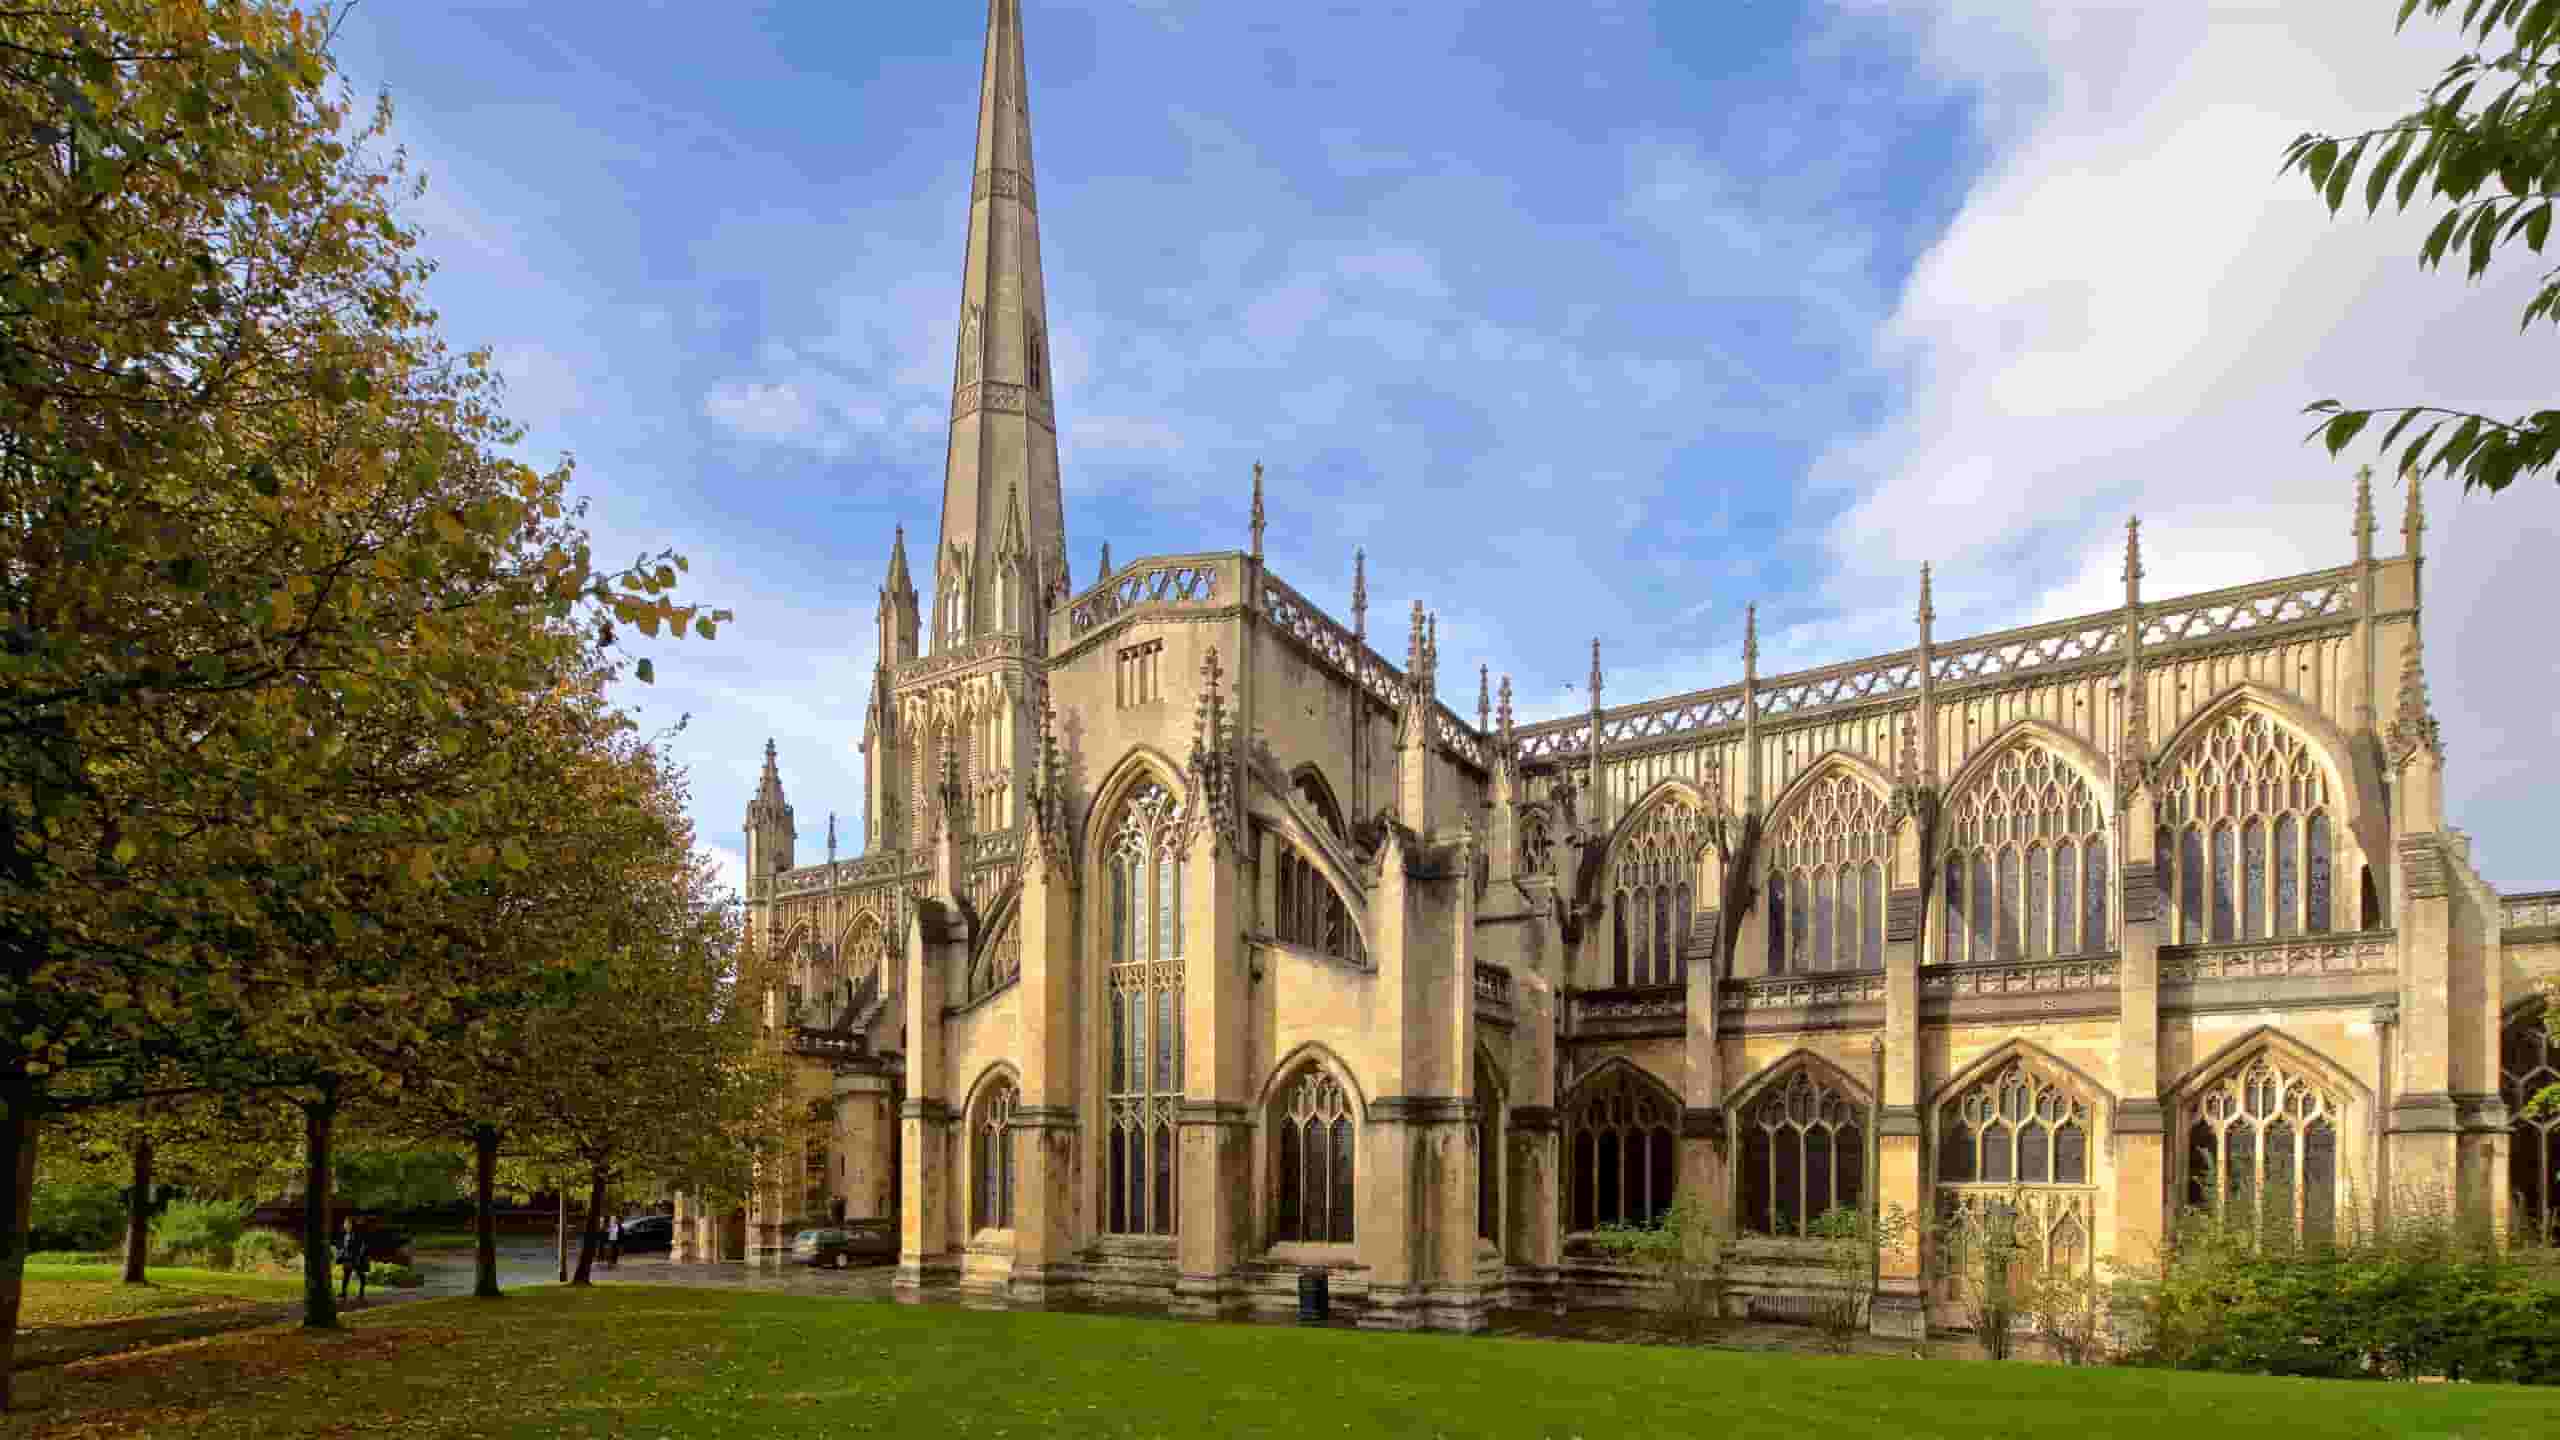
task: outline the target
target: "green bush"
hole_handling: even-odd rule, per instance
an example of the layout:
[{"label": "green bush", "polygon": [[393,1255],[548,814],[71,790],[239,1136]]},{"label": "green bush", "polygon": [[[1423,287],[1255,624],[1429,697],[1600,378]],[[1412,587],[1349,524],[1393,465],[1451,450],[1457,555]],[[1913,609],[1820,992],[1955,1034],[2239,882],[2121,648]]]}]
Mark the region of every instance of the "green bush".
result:
[{"label": "green bush", "polygon": [[1671,1207],[1651,1226],[1604,1224],[1592,1237],[1597,1249],[1651,1272],[1664,1285],[1658,1304],[1673,1333],[1689,1343],[1701,1342],[1722,1327],[1730,1237],[1710,1206],[1683,1190],[1675,1192]]},{"label": "green bush", "polygon": [[209,1268],[232,1269],[236,1248],[245,1231],[248,1207],[232,1200],[173,1200],[152,1225],[154,1259],[160,1263],[201,1265]]},{"label": "green bush", "polygon": [[250,1229],[243,1232],[233,1248],[232,1267],[242,1271],[263,1271],[299,1272],[303,1251],[296,1242],[278,1231],[267,1229]]},{"label": "green bush", "polygon": [[376,1285],[386,1285],[398,1288],[416,1288],[424,1284],[424,1276],[414,1267],[395,1265],[374,1265],[370,1270],[370,1283]]},{"label": "green bush", "polygon": [[122,1189],[114,1184],[94,1181],[39,1182],[34,1188],[31,1222],[30,1248],[35,1250],[96,1251],[118,1247],[127,1217]]}]

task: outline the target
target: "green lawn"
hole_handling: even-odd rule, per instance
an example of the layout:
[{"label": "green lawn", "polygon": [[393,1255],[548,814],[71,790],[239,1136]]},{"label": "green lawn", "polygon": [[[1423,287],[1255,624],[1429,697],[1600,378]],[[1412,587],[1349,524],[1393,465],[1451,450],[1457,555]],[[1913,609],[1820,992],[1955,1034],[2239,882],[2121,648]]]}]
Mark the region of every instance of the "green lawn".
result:
[{"label": "green lawn", "polygon": [[152,1267],[146,1272],[151,1284],[138,1287],[123,1284],[121,1264],[28,1262],[20,1325],[30,1329],[100,1323],[182,1311],[229,1307],[240,1303],[296,1299],[301,1293],[299,1278],[172,1267]]},{"label": "green lawn", "polygon": [[185,1434],[192,1440],[380,1432],[425,1437],[997,1436],[1508,1437],[1697,1436],[1843,1440],[1853,1437],[2030,1434],[2187,1440],[2210,1435],[2353,1436],[2549,1436],[2560,1433],[2560,1392],[2495,1387],[2301,1381],[1970,1362],[1852,1359],[1566,1342],[1394,1335],[930,1307],[690,1289],[615,1286],[583,1293],[544,1288],[495,1305],[456,1298],[359,1315],[343,1336],[271,1328],[72,1367],[26,1398],[47,1407],[13,1416],[9,1432],[34,1436]]}]

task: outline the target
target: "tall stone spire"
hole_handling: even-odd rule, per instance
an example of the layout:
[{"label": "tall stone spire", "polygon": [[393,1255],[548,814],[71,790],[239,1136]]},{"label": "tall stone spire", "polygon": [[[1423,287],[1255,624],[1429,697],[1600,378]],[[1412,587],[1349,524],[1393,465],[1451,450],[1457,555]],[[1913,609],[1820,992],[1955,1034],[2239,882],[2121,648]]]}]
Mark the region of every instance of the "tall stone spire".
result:
[{"label": "tall stone spire", "polygon": [[1039,248],[1020,0],[989,0],[941,525],[935,561],[934,648],[938,652],[969,637],[1026,628],[1023,606],[1008,620],[1000,601],[997,547],[1004,533],[1007,497],[1019,493],[1026,557],[1036,572],[1028,593],[1042,595],[1065,570],[1062,496],[1056,442],[1052,367]]}]

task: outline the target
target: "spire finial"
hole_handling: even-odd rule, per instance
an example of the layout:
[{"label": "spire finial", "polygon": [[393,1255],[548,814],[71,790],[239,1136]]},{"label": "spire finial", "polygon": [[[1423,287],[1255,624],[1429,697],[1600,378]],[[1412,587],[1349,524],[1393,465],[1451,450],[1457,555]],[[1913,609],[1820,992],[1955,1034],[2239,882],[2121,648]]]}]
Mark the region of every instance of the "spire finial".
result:
[{"label": "spire finial", "polygon": [[1915,618],[1925,637],[1934,621],[1934,615],[1931,564],[1924,561],[1920,568],[1920,596]]},{"label": "spire finial", "polygon": [[2386,737],[2390,755],[2396,767],[2405,765],[2421,750],[2442,759],[2439,721],[2433,716],[2423,671],[2421,636],[2413,623],[2405,650],[2396,715]]},{"label": "spire finial", "polygon": [[1499,687],[1496,721],[1504,753],[1510,753],[1514,743],[1513,732],[1514,728],[1513,691],[1511,678],[1507,672]]},{"label": "spire finial", "polygon": [[1251,513],[1251,555],[1257,561],[1263,558],[1264,550],[1265,515],[1263,483],[1264,466],[1257,460],[1253,466],[1253,479]]},{"label": "spire finial", "polygon": [[1098,582],[1108,580],[1114,572],[1111,556],[1110,543],[1106,540],[1101,543]]},{"label": "spire finial", "polygon": [[1419,685],[1425,658],[1424,644],[1425,614],[1422,602],[1418,599],[1412,602],[1406,671],[1409,678]]},{"label": "spire finial", "polygon": [[2126,587],[2126,603],[2129,607],[2140,605],[2140,582],[2144,574],[2140,546],[2140,522],[2138,514],[2127,518],[2125,561],[2122,577]]},{"label": "spire finial", "polygon": [[828,863],[832,866],[835,861],[837,849],[837,840],[836,813],[830,810],[828,817],[827,843],[828,853]]},{"label": "spire finial", "polygon": [[1756,678],[1756,666],[1759,653],[1757,638],[1756,601],[1746,605],[1746,626],[1743,649],[1746,678]]},{"label": "spire finial", "polygon": [[1479,676],[1478,719],[1477,730],[1481,734],[1490,730],[1491,705],[1489,665],[1480,663]]},{"label": "spire finial", "polygon": [[1595,635],[1591,643],[1591,663],[1588,684],[1588,690],[1592,709],[1596,713],[1601,707],[1601,699],[1603,692],[1603,672],[1601,656],[1601,639]]},{"label": "spire finial", "polygon": [[1355,547],[1355,573],[1352,596],[1356,636],[1365,638],[1365,619],[1368,602],[1368,593],[1365,578],[1365,547]]},{"label": "spire finial", "polygon": [[2404,551],[2412,560],[2422,556],[2422,536],[2425,526],[2423,499],[2423,472],[2414,467],[2403,466],[2402,479],[2408,491],[2403,525]]},{"label": "spire finial", "polygon": [[2371,559],[2376,527],[2372,496],[2372,467],[2368,464],[2357,469],[2354,499],[2353,534],[2359,562]]},{"label": "spire finial", "polygon": [[1437,612],[1431,612],[1428,617],[1425,638],[1425,664],[1435,690],[1439,656],[1437,638]]}]

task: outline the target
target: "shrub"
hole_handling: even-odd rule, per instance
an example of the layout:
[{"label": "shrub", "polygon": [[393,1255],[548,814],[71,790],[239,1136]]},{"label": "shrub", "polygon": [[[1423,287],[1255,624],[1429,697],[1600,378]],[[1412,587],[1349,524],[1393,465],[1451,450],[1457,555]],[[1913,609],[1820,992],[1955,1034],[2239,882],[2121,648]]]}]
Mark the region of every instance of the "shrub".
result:
[{"label": "shrub", "polygon": [[1862,1209],[1836,1207],[1815,1218],[1806,1233],[1822,1244],[1822,1266],[1827,1283],[1815,1296],[1811,1316],[1826,1348],[1846,1354],[1867,1327],[1883,1255],[1903,1250],[1910,1225],[1905,1210],[1896,1205],[1886,1207],[1880,1217],[1869,1217]]},{"label": "shrub", "polygon": [[1950,1280],[1988,1360],[2003,1360],[2011,1353],[2017,1320],[2029,1312],[2028,1295],[2033,1282],[2033,1256],[2019,1195],[1990,1199],[1978,1205],[1963,1206],[1946,1215],[1938,1226],[1940,1274]]},{"label": "shrub", "polygon": [[395,1265],[376,1265],[370,1269],[370,1283],[398,1288],[416,1288],[424,1284],[424,1276],[412,1266]]},{"label": "shrub", "polygon": [[152,1226],[154,1256],[160,1263],[201,1265],[213,1268],[231,1269],[237,1245],[245,1232],[248,1207],[238,1202],[219,1200],[179,1200],[171,1202]]},{"label": "shrub", "polygon": [[120,1243],[127,1216],[122,1189],[110,1183],[91,1181],[40,1183],[34,1187],[30,1239],[30,1249],[90,1252],[113,1249]]},{"label": "shrub", "polygon": [[1664,1286],[1657,1304],[1674,1335],[1689,1343],[1702,1342],[1722,1326],[1729,1235],[1708,1205],[1680,1190],[1669,1209],[1652,1226],[1608,1225],[1593,1234],[1594,1243],[1602,1250],[1650,1272]]},{"label": "shrub", "polygon": [[259,1228],[244,1231],[233,1248],[232,1265],[240,1271],[265,1271],[298,1272],[301,1266],[302,1249],[294,1240],[275,1230]]},{"label": "shrub", "polygon": [[2036,1276],[2027,1283],[2021,1298],[2027,1316],[2064,1364],[2085,1365],[2104,1358],[2109,1348],[2110,1287],[2091,1272],[2071,1267],[2061,1267]]}]

